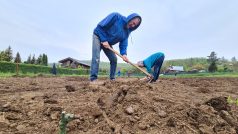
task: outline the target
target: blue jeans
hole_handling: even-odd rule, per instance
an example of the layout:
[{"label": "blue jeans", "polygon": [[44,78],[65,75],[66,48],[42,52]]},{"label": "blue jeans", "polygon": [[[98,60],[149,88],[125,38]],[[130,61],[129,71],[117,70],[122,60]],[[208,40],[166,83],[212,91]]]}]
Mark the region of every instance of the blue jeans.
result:
[{"label": "blue jeans", "polygon": [[160,70],[163,63],[165,57],[163,56],[160,57],[160,58],[156,60],[154,64],[154,68],[153,77],[154,77],[152,81],[154,82],[155,81],[159,78]]},{"label": "blue jeans", "polygon": [[100,58],[100,53],[102,48],[104,52],[108,58],[110,62],[110,79],[115,79],[115,74],[117,66],[117,58],[115,54],[110,50],[104,47],[101,44],[100,40],[98,36],[94,34],[93,36],[92,49],[92,58],[90,72],[90,80],[92,81],[97,79],[98,77],[99,66]]}]

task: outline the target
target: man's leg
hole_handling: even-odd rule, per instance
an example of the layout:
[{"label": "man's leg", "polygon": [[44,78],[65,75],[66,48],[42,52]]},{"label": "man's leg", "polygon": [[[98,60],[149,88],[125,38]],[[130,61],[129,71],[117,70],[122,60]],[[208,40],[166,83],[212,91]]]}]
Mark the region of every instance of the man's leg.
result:
[{"label": "man's leg", "polygon": [[92,58],[90,72],[90,81],[96,80],[98,76],[99,65],[100,59],[101,44],[99,38],[95,35],[93,34],[92,50]]},{"label": "man's leg", "polygon": [[110,78],[111,80],[115,79],[115,75],[117,66],[117,58],[114,52],[109,49],[102,47],[102,48],[104,52],[108,58],[110,62]]},{"label": "man's leg", "polygon": [[152,81],[153,82],[157,80],[159,78],[160,70],[164,60],[164,55],[163,55],[158,59],[157,59],[154,65],[154,71],[153,75],[154,77]]}]

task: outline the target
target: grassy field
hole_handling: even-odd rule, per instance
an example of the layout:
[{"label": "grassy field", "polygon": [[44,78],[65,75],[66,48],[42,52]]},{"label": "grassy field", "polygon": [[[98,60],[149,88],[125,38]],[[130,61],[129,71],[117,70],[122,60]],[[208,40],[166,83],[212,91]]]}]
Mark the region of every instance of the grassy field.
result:
[{"label": "grassy field", "polygon": [[173,77],[177,77],[186,78],[201,77],[238,77],[238,72],[217,72],[213,73],[203,73],[187,74],[177,74],[176,76],[174,75],[163,75],[160,77],[166,77],[164,78]]},{"label": "grassy field", "polygon": [[[177,74],[176,76],[172,74],[168,75],[160,75],[161,78],[186,78],[203,77],[238,77],[238,72],[217,72],[215,73],[203,73],[187,74]],[[21,73],[17,76],[22,77],[29,77],[46,76],[53,76],[55,75],[49,74],[37,74],[31,73],[21,74]],[[17,75],[14,73],[4,73],[0,72],[0,78],[3,77],[13,77]],[[67,75],[64,74],[60,75],[56,75],[59,76],[74,76],[85,77],[89,77],[89,75]],[[134,74],[133,74],[129,77],[144,77],[144,75],[138,74],[140,75]],[[99,75],[99,77],[110,77],[107,75]],[[126,76],[119,76],[122,77],[128,77]]]},{"label": "grassy field", "polygon": [[[44,74],[38,73],[40,74],[29,73],[23,74],[21,73],[17,76],[22,77],[30,77],[45,76],[50,76],[48,77],[53,76],[55,75],[49,74]],[[0,71],[0,78],[3,77],[14,77],[17,75],[14,73],[1,73]],[[75,74],[71,75],[64,74],[60,75],[56,75],[59,76],[76,76],[85,77],[89,77],[89,75],[77,75]]]}]

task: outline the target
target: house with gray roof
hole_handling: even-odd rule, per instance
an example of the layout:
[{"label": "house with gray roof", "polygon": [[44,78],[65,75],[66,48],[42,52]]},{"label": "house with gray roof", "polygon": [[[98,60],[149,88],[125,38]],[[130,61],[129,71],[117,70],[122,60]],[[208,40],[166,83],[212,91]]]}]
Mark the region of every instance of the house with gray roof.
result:
[{"label": "house with gray roof", "polygon": [[61,66],[61,67],[70,68],[80,68],[89,69],[90,67],[90,65],[86,63],[80,61],[76,59],[69,57],[64,59],[63,59],[59,61],[59,62]]}]

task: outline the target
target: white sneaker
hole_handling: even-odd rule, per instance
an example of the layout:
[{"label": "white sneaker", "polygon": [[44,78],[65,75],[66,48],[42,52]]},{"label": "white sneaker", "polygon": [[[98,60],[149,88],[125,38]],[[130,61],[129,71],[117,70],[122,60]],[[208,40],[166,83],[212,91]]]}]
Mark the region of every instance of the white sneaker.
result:
[{"label": "white sneaker", "polygon": [[90,85],[101,85],[105,82],[101,81],[100,81],[96,79],[97,80],[90,81]]},{"label": "white sneaker", "polygon": [[113,79],[110,79],[110,82],[115,82],[117,80]]}]

